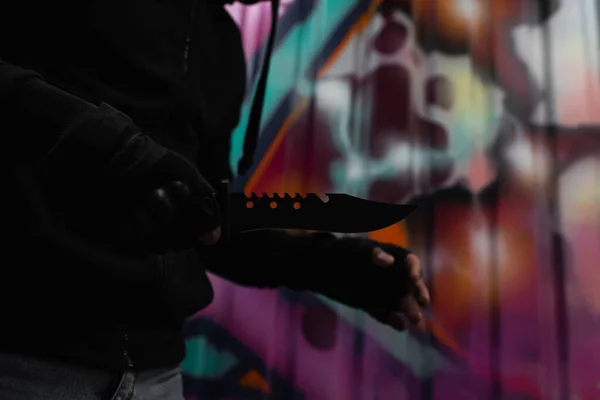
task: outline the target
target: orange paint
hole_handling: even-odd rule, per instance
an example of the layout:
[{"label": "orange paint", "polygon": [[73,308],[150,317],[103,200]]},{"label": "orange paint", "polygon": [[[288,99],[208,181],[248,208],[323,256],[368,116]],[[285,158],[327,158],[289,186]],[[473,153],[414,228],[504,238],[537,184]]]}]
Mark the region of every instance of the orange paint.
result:
[{"label": "orange paint", "polygon": [[402,247],[407,247],[408,243],[407,235],[405,227],[403,223],[399,223],[383,229],[378,231],[368,233],[369,238],[378,242],[383,243],[391,244]]},{"label": "orange paint", "polygon": [[331,54],[331,55],[319,71],[317,76],[321,78],[333,64],[341,55],[346,46],[348,45],[353,36],[359,32],[366,27],[371,20],[377,9],[379,7],[383,0],[374,0],[373,3],[366,14],[361,17],[358,21],[348,32],[344,37],[338,46]]},{"label": "orange paint", "polygon": [[252,389],[266,393],[270,393],[271,389],[269,384],[262,376],[257,370],[252,370],[248,372],[240,379],[239,384],[240,386]]}]

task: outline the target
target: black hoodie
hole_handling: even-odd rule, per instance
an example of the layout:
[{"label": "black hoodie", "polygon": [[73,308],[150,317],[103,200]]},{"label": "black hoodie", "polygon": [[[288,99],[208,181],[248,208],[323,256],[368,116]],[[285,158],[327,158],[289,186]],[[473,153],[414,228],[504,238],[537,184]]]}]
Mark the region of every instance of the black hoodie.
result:
[{"label": "black hoodie", "polygon": [[[292,237],[280,232],[261,232],[233,242],[234,250],[217,247],[205,252],[187,251],[160,256],[116,254],[78,236],[67,222],[74,220],[93,229],[95,212],[64,196],[63,204],[50,200],[56,192],[69,190],[49,179],[38,161],[61,135],[61,129],[72,125],[85,112],[66,96],[46,103],[36,93],[40,80],[92,104],[107,103],[131,117],[137,126],[157,142],[189,158],[212,184],[232,175],[228,164],[231,132],[238,122],[246,85],[244,56],[239,30],[220,0],[71,0],[37,1],[22,0],[3,2],[0,13],[0,131],[3,139],[4,199],[4,233],[0,308],[3,323],[0,332],[0,351],[26,353],[111,368],[148,368],[175,365],[185,356],[182,326],[187,317],[211,303],[213,292],[204,270],[209,270],[241,284],[262,287],[288,286],[300,289],[326,285],[333,273],[317,280],[319,264],[335,260],[342,243],[327,235]],[[32,129],[28,124],[26,111],[51,112],[55,122]],[[84,178],[72,184],[86,189],[85,171],[79,171]]]}]

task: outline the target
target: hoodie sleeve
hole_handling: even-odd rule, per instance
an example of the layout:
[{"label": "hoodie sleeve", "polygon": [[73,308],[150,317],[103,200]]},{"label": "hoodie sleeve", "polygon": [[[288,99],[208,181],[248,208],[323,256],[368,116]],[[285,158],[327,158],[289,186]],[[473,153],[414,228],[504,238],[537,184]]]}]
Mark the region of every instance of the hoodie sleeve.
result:
[{"label": "hoodie sleeve", "polygon": [[3,112],[0,121],[0,130],[3,134],[4,146],[9,149],[13,163],[35,162],[47,156],[60,147],[60,157],[52,157],[65,162],[76,161],[84,164],[79,166],[93,168],[109,161],[116,149],[136,133],[132,121],[106,104],[98,106],[87,102],[45,82],[38,73],[12,65],[0,59],[0,108]]},{"label": "hoodie sleeve", "polygon": [[321,291],[325,288],[341,285],[350,285],[362,275],[359,269],[369,264],[371,259],[371,252],[376,243],[365,238],[351,237],[338,238],[330,233],[314,233],[292,234],[282,230],[262,230],[243,233],[231,239],[230,243],[223,243],[213,246],[199,249],[200,256],[205,260],[207,270],[240,285],[263,288],[289,287],[294,290]]}]

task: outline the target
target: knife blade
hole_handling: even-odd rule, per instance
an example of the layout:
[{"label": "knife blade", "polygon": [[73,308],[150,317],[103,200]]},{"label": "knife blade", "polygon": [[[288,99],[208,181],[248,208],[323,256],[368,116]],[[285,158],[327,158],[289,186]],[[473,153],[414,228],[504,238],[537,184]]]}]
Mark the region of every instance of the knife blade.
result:
[{"label": "knife blade", "polygon": [[331,193],[321,195],[313,193],[302,194],[298,193],[274,194],[259,194],[253,193],[249,196],[243,193],[229,193],[228,185],[220,188],[228,193],[222,203],[226,234],[263,229],[293,229],[347,233],[363,233],[375,231],[388,227],[403,220],[416,209],[417,205],[404,205],[390,204],[368,200],[345,194]]}]

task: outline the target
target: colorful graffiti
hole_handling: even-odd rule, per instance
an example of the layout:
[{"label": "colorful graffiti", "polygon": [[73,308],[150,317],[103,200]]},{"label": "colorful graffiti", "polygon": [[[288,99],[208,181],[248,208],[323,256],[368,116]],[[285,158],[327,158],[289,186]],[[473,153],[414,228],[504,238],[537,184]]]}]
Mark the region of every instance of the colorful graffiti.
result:
[{"label": "colorful graffiti", "polygon": [[[295,191],[343,192],[387,202],[415,202],[420,210],[401,225],[371,234],[374,238],[411,247],[424,261],[433,297],[427,332],[396,333],[353,310],[316,295],[238,287],[212,276],[216,301],[189,322],[188,353],[184,366],[188,399],[304,399],[308,400],[503,399],[593,400],[600,398],[600,111],[600,8],[594,0],[545,1],[467,0],[297,0],[283,2],[259,148],[261,160],[249,176],[237,179],[237,189],[260,192]],[[243,29],[250,76],[255,76],[268,30],[269,4],[231,7],[231,13]],[[234,136],[232,163],[240,157],[244,118]]]}]

